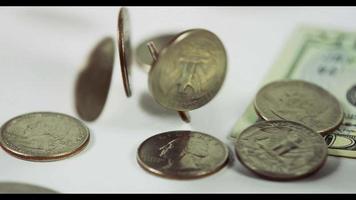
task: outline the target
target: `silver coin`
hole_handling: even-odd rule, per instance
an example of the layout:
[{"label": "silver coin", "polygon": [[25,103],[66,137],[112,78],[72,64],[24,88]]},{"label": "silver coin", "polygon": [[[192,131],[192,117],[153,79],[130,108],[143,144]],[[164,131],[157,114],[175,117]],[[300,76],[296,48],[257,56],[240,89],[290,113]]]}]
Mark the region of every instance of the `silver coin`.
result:
[{"label": "silver coin", "polygon": [[137,158],[138,162],[142,168],[154,174],[168,178],[181,179],[189,179],[198,178],[212,174],[218,171],[226,165],[228,158],[228,148],[218,139],[206,134],[192,131],[172,131],[155,135],[144,141],[140,146],[137,153]]},{"label": "silver coin", "polygon": [[118,21],[118,44],[120,61],[121,69],[121,73],[123,81],[125,92],[127,97],[130,97],[132,93],[131,91],[130,80],[132,57],[130,38],[130,34],[129,17],[127,8],[121,8],[119,12]]},{"label": "silver coin", "polygon": [[2,126],[0,134],[0,143],[2,148],[9,153],[14,156],[22,159],[36,161],[47,161],[63,159],[81,151],[89,142],[89,129],[80,121],[70,116],[61,113],[45,112],[37,112],[35,113],[30,113],[18,116],[8,121]]},{"label": "silver coin", "polygon": [[319,134],[306,126],[290,121],[263,121],[253,125],[241,132],[235,144],[236,154],[242,164],[255,173],[267,179],[280,180],[291,180],[308,176],[317,171],[322,167],[326,160],[328,151],[326,143],[323,137]]},{"label": "silver coin", "polygon": [[55,191],[44,187],[24,183],[8,182],[0,182],[0,193],[5,194],[25,194],[29,193],[38,194],[46,194],[59,193]]}]

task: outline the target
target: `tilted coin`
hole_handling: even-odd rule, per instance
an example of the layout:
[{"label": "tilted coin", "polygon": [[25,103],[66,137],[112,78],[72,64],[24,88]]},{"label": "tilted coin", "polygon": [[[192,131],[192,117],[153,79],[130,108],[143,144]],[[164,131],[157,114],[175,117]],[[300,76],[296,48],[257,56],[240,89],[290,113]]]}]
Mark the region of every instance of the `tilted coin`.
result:
[{"label": "tilted coin", "polygon": [[33,113],[30,113],[18,116],[8,121],[2,126],[0,134],[0,143],[2,148],[7,152],[16,157],[27,160],[36,161],[49,161],[63,159],[81,151],[88,143],[90,134],[88,128],[80,121],[70,116],[61,113],[45,112],[37,112]]},{"label": "tilted coin", "polygon": [[79,75],[76,83],[75,92],[75,103],[77,112],[81,119],[88,121],[93,121],[97,119],[100,115],[104,107],[109,91],[111,82],[114,60],[114,40],[110,37],[106,37],[99,42],[91,53],[87,62],[86,66],[83,70]]},{"label": "tilted coin", "polygon": [[[152,58],[154,62],[156,62],[159,56],[159,52],[158,49],[155,44],[151,41],[147,43],[147,46],[149,50],[149,54],[150,53]],[[189,112],[185,111],[187,112],[181,111],[177,111],[177,112],[180,117],[184,122],[189,123],[191,120],[189,113]]]},{"label": "tilted coin", "polygon": [[289,121],[263,121],[253,125],[241,132],[236,141],[235,145],[236,155],[243,165],[255,173],[265,178],[276,180],[290,180],[305,177],[312,174],[322,167],[326,160],[327,156],[327,146],[322,136],[304,125]]},{"label": "tilted coin", "polygon": [[152,64],[153,64],[154,61],[147,47],[147,43],[152,42],[154,43],[157,48],[158,51],[161,51],[164,47],[168,46],[169,42],[173,39],[175,35],[173,34],[165,34],[167,35],[162,35],[155,37],[153,37],[142,42],[138,45],[135,51],[136,59],[139,65],[147,72],[149,72]]},{"label": "tilted coin", "polygon": [[35,194],[48,194],[57,193],[59,192],[43,187],[30,184],[13,182],[0,182],[0,193],[5,194],[30,194],[28,193]]},{"label": "tilted coin", "polygon": [[257,94],[255,100],[255,109],[262,118],[266,120],[287,120],[300,123],[314,130],[315,131],[324,135],[329,131],[336,129],[342,122],[344,117],[343,109],[338,101],[334,96],[324,89],[314,84],[305,81],[297,80],[284,80],[270,83],[264,86]]},{"label": "tilted coin", "polygon": [[199,108],[209,102],[218,92],[224,81],[227,65],[227,58],[224,46],[217,36],[211,32],[203,29],[192,29],[184,32],[180,34],[166,47],[161,50],[159,54],[159,58],[153,63],[152,68],[149,73],[149,87],[155,100],[164,107],[174,110],[181,111],[188,111]]},{"label": "tilted coin", "polygon": [[119,12],[118,21],[118,47],[120,60],[121,70],[122,77],[125,91],[127,97],[131,97],[131,90],[129,78],[131,67],[131,50],[130,37],[129,21],[128,10],[125,8],[121,8]]},{"label": "tilted coin", "polygon": [[228,151],[226,146],[220,141],[218,139],[206,134],[192,131],[171,131],[152,136],[143,142],[138,149],[137,156],[138,163],[146,170],[154,174],[169,178],[182,179],[190,179],[202,177],[216,172],[223,167],[224,167],[227,162],[228,156]]}]

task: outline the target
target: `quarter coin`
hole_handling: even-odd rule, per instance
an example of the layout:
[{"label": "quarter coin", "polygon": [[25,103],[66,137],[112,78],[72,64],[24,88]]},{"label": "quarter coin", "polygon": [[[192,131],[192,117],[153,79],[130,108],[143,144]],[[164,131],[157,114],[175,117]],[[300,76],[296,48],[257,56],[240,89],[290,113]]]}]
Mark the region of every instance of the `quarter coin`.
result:
[{"label": "quarter coin", "polygon": [[218,92],[224,81],[227,65],[227,58],[224,46],[218,37],[211,32],[203,29],[192,29],[184,32],[178,35],[167,47],[163,48],[159,54],[159,58],[153,63],[152,68],[149,73],[149,87],[155,100],[164,107],[174,110],[181,111],[188,111],[196,109],[208,103]]},{"label": "quarter coin", "polygon": [[39,186],[34,185],[30,184],[21,183],[11,182],[0,182],[0,193],[5,194],[30,194],[28,193],[35,194],[52,194],[57,193],[57,192],[50,189]]},{"label": "quarter coin", "polygon": [[253,125],[241,132],[236,141],[235,145],[236,155],[243,165],[255,173],[265,178],[275,180],[291,180],[305,177],[314,173],[322,167],[326,160],[328,150],[325,141],[321,135],[304,125],[289,121],[263,121]]},{"label": "quarter coin", "polygon": [[120,60],[121,70],[122,77],[125,91],[127,97],[131,97],[131,90],[129,77],[131,69],[131,51],[130,36],[129,21],[128,10],[125,8],[121,8],[119,12],[118,19],[118,47]]},{"label": "quarter coin", "polygon": [[75,88],[75,103],[77,112],[81,119],[88,121],[93,121],[97,119],[100,115],[103,109],[106,102],[110,87],[112,75],[114,60],[114,40],[110,37],[106,37],[99,42],[91,53],[85,67],[78,77]]},{"label": "quarter coin", "polygon": [[341,105],[337,99],[334,96],[324,89],[314,84],[305,81],[297,80],[284,80],[270,83],[261,88],[256,96],[254,105],[258,115],[266,120],[282,120],[293,121],[304,125],[323,135],[332,130],[336,129],[342,123],[344,116],[343,110]]},{"label": "quarter coin", "polygon": [[218,139],[206,134],[192,131],[171,131],[152,136],[143,142],[138,149],[137,158],[139,165],[144,169],[154,174],[169,178],[180,179],[190,179],[202,177],[216,172],[223,167],[224,167],[227,162],[228,156],[228,151],[226,146],[220,141]]},{"label": "quarter coin", "polygon": [[2,148],[7,152],[16,157],[27,160],[36,161],[49,161],[63,159],[81,151],[88,143],[89,139],[89,129],[80,121],[70,116],[61,113],[45,112],[35,112],[21,115],[10,120],[2,126],[0,134],[0,143]]}]

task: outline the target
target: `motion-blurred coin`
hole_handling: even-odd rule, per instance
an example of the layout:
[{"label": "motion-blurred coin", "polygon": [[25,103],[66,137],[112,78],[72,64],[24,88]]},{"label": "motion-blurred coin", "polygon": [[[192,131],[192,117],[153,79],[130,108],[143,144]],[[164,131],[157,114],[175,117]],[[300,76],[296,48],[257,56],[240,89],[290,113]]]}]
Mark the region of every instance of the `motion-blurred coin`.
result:
[{"label": "motion-blurred coin", "polygon": [[151,173],[165,177],[179,179],[190,179],[202,177],[216,172],[223,167],[227,163],[228,155],[227,147],[219,140],[209,135],[197,132],[185,131],[171,131],[152,136],[143,142],[138,149],[137,160],[141,167]]},{"label": "motion-blurred coin", "polygon": [[107,37],[100,41],[91,53],[87,62],[86,66],[83,70],[79,75],[76,83],[75,94],[75,102],[77,111],[80,118],[86,121],[93,121],[97,119],[101,113],[104,107],[109,91],[111,82],[114,60],[114,41],[111,37]]},{"label": "motion-blurred coin", "polygon": [[236,153],[238,158],[242,164],[255,173],[267,179],[280,180],[290,180],[305,177],[315,172],[321,168],[325,162],[327,157],[327,146],[322,136],[306,126],[290,121],[263,121],[255,124],[244,130],[237,139],[235,146]]},{"label": "motion-blurred coin", "polygon": [[59,193],[55,191],[50,189],[39,186],[34,185],[30,184],[21,183],[11,182],[0,182],[0,193],[7,194],[26,194],[30,193],[37,194],[46,194]]},{"label": "motion-blurred coin", "polygon": [[206,30],[200,29],[192,29],[184,32],[178,35],[167,47],[163,48],[159,55],[159,59],[153,63],[152,68],[149,73],[149,87],[155,100],[164,107],[174,110],[181,111],[188,111],[199,108],[209,102],[217,93],[221,87],[225,77],[227,65],[227,58],[224,46],[216,35]]},{"label": "motion-blurred coin", "polygon": [[121,8],[119,12],[118,21],[118,45],[120,60],[121,70],[122,76],[125,92],[127,97],[131,97],[131,91],[129,77],[131,69],[131,47],[129,35],[130,35],[129,23],[129,19],[128,12],[126,8]]},{"label": "motion-blurred coin", "polygon": [[283,81],[278,81],[270,83],[263,87],[257,94],[255,100],[255,107],[257,114],[266,120],[287,120],[300,123],[310,128],[319,133],[325,135],[328,131],[336,129],[342,122],[344,116],[342,107],[336,98],[326,90],[314,84],[299,80],[285,80]]},{"label": "motion-blurred coin", "polygon": [[8,121],[2,126],[0,134],[0,143],[3,149],[14,156],[22,159],[34,161],[47,161],[63,159],[81,151],[88,143],[89,139],[89,129],[80,121],[70,116],[61,113],[43,112],[37,112],[35,113],[30,113],[18,116]]},{"label": "motion-blurred coin", "polygon": [[144,41],[140,43],[140,44],[136,49],[136,59],[139,65],[147,72],[149,72],[152,65],[154,61],[147,47],[147,43],[152,42],[154,43],[158,51],[161,51],[164,47],[168,46],[169,42],[173,39],[175,35],[173,34],[165,34],[167,35],[163,35],[151,38]]}]

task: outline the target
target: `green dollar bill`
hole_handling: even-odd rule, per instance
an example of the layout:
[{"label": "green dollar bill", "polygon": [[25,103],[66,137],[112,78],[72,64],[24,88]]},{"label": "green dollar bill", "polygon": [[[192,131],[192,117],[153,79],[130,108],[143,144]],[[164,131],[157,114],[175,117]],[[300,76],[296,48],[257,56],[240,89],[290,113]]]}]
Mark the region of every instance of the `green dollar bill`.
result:
[{"label": "green dollar bill", "polygon": [[[324,88],[336,96],[342,105],[345,113],[345,118],[343,124],[335,131],[328,134],[325,138],[329,146],[328,155],[356,158],[356,33],[338,31],[312,27],[304,26],[297,29],[286,46],[281,56],[272,67],[266,77],[263,81],[261,86],[273,81],[283,79],[297,79],[312,82]],[[256,114],[252,102],[245,112],[235,125],[231,134],[231,138],[235,139],[241,131],[259,120]]]}]

